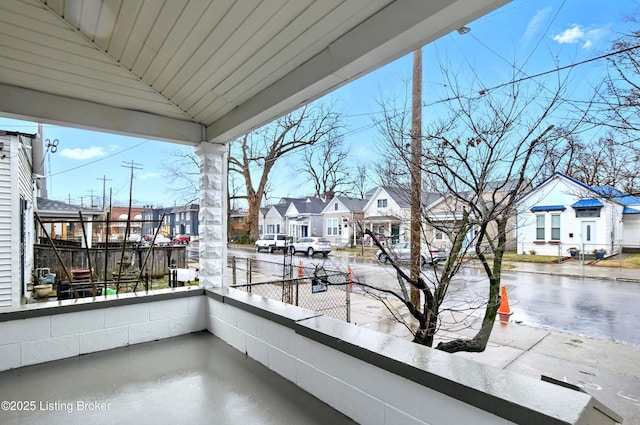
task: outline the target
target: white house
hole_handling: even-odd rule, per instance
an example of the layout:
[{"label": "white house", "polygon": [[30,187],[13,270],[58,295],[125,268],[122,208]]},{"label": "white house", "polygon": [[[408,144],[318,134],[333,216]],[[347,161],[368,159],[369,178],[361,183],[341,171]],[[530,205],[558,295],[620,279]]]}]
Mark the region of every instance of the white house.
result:
[{"label": "white house", "polygon": [[393,245],[401,241],[405,242],[409,241],[410,218],[411,209],[409,192],[401,188],[385,186],[380,186],[374,190],[364,208],[364,226],[372,231],[384,243],[389,240]]},{"label": "white house", "polygon": [[569,248],[578,248],[581,252],[589,254],[596,249],[602,249],[609,253],[617,252],[624,246],[633,243],[639,247],[640,229],[640,200],[609,186],[591,187],[577,180],[560,173],[555,173],[518,200],[517,253],[528,253],[532,251],[544,255],[566,255]]},{"label": "white house", "polygon": [[356,238],[359,233],[358,224],[363,218],[363,209],[368,200],[341,196],[336,196],[328,202],[322,211],[322,215],[324,220],[324,236],[331,241],[334,246],[345,246],[351,243],[356,244]]},{"label": "white house", "polygon": [[31,281],[33,266],[34,220],[34,199],[39,194],[40,179],[44,163],[42,153],[42,140],[38,134],[27,134],[0,130],[0,307],[20,305],[22,297],[27,293],[26,284]]},{"label": "white house", "polygon": [[322,199],[313,197],[300,198],[290,199],[285,215],[288,235],[295,239],[311,236],[323,236],[323,221],[321,212],[327,204]]}]

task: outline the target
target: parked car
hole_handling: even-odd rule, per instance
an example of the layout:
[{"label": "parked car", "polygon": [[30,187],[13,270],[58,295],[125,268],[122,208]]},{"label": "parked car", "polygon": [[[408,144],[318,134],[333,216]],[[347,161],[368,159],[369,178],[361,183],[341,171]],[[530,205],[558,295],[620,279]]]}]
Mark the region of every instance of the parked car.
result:
[{"label": "parked car", "polygon": [[171,246],[173,242],[172,241],[170,238],[160,235],[158,235],[155,240],[154,243],[155,246]]},{"label": "parked car", "polygon": [[277,250],[286,250],[291,248],[292,242],[292,238],[284,234],[266,234],[262,236],[255,242],[256,250],[258,252],[262,250],[267,250],[271,253]]},{"label": "parked car", "polygon": [[179,234],[173,238],[173,244],[176,245],[185,245],[189,243],[190,241],[190,237],[187,235],[183,234]]},{"label": "parked car", "polygon": [[312,256],[316,253],[322,253],[325,258],[331,251],[331,244],[329,240],[325,238],[319,237],[306,237],[299,239],[293,243],[293,254],[299,253],[305,253],[305,255]]},{"label": "parked car", "polygon": [[[442,248],[436,247],[422,242],[421,247],[421,266],[430,265],[434,265],[446,261],[447,257],[446,250]],[[406,262],[410,260],[410,243],[398,243],[389,249],[389,255],[401,262]],[[376,257],[380,263],[384,263],[388,262],[389,258],[382,250],[378,250]]]}]

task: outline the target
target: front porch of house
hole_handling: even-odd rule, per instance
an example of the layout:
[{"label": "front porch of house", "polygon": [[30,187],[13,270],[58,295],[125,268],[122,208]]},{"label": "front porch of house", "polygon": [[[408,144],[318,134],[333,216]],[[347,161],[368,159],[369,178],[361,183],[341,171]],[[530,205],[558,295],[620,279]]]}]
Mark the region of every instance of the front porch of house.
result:
[{"label": "front porch of house", "polygon": [[247,423],[430,424],[468,423],[483,424],[561,424],[614,423],[615,414],[587,394],[497,369],[321,315],[318,313],[232,289],[184,287],[141,294],[122,294],[88,299],[60,301],[38,306],[26,305],[13,311],[0,314],[0,394],[3,400],[29,402],[28,408],[5,411],[2,418],[10,423],[86,423],[92,421],[131,422],[243,424]]}]

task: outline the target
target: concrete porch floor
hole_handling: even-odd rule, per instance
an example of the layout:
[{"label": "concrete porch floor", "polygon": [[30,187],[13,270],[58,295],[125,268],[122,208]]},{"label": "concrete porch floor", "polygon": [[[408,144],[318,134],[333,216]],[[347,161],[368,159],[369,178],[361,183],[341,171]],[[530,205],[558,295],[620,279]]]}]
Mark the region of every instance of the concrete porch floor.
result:
[{"label": "concrete porch floor", "polygon": [[3,403],[0,413],[0,423],[5,424],[63,424],[80,423],[104,424],[119,423],[252,425],[351,424],[356,423],[208,332],[203,332],[120,348],[11,370],[0,373],[0,399]]}]

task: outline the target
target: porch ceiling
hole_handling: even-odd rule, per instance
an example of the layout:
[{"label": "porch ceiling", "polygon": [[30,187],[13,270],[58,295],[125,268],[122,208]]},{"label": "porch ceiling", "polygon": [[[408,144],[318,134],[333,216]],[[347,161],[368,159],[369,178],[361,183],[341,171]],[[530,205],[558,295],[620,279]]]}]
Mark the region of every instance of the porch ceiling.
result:
[{"label": "porch ceiling", "polygon": [[175,0],[164,2],[151,0],[4,0],[0,7],[0,115],[195,145],[204,140],[221,143],[241,135],[435,39],[504,4],[510,0],[272,0],[268,1],[246,0]]}]

